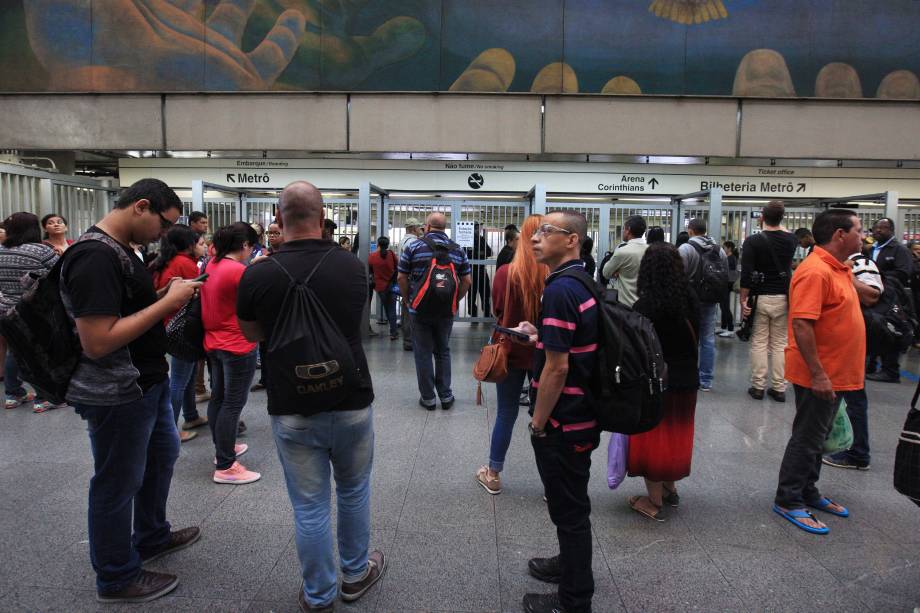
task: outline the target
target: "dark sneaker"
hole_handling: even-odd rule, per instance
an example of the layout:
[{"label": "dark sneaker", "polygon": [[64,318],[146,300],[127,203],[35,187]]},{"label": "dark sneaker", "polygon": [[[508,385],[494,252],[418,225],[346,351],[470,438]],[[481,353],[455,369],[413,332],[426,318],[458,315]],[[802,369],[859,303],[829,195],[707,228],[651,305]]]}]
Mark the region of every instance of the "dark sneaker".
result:
[{"label": "dark sneaker", "polygon": [[115,592],[97,592],[97,601],[104,603],[146,603],[166,595],[173,591],[178,586],[178,579],[175,575],[141,570],[137,577],[129,584],[119,591]]},{"label": "dark sneaker", "polygon": [[298,603],[299,601],[300,610],[305,613],[333,613],[335,609],[335,603],[334,601],[327,605],[319,606],[311,606],[306,601],[303,587],[303,583],[300,588]]},{"label": "dark sneaker", "polygon": [[413,351],[413,347],[410,345],[403,345],[403,350],[409,352]]},{"label": "dark sneaker", "polygon": [[241,436],[244,435],[247,430],[247,426],[243,420],[238,421],[238,427],[237,436]]},{"label": "dark sneaker", "polygon": [[870,381],[890,383],[900,383],[900,378],[896,376],[891,375],[881,372],[866,374],[865,378]]},{"label": "dark sneaker", "polygon": [[419,400],[419,405],[424,408],[430,411],[434,411],[437,407],[437,405],[435,401],[434,401],[430,404],[427,403],[422,399]]},{"label": "dark sneaker", "polygon": [[764,390],[758,389],[754,387],[750,387],[747,392],[749,396],[756,400],[763,400],[765,394]]},{"label": "dark sneaker", "polygon": [[384,553],[379,550],[375,550],[369,555],[368,564],[368,572],[364,579],[354,582],[343,582],[340,589],[342,601],[351,602],[357,600],[362,596],[380,579],[386,568],[386,559]]},{"label": "dark sneaker", "polygon": [[526,613],[565,613],[565,609],[562,608],[558,594],[557,592],[552,594],[526,594],[523,598],[523,608]]},{"label": "dark sneaker", "polygon": [[451,398],[450,400],[445,401],[441,400],[441,406],[442,410],[450,410],[454,404],[455,402],[455,398]]},{"label": "dark sneaker", "polygon": [[193,420],[189,421],[185,421],[183,424],[182,429],[188,431],[208,424],[208,419],[204,416],[200,416]]},{"label": "dark sneaker", "polygon": [[141,553],[141,559],[144,564],[152,562],[160,558],[188,547],[197,542],[201,538],[201,533],[199,527],[188,527],[182,529],[170,532],[170,538],[168,542],[155,551]]},{"label": "dark sneaker", "polygon": [[844,453],[845,454],[834,454],[821,457],[823,463],[829,466],[846,469],[851,469],[864,471],[868,471],[870,467],[869,462],[861,462],[854,460]]},{"label": "dark sneaker", "polygon": [[537,579],[549,583],[559,583],[561,579],[561,567],[558,555],[550,558],[534,558],[529,560],[528,565],[528,569],[530,574]]},{"label": "dark sneaker", "polygon": [[766,392],[769,397],[775,401],[781,403],[786,403],[786,396],[784,392],[771,389]]}]

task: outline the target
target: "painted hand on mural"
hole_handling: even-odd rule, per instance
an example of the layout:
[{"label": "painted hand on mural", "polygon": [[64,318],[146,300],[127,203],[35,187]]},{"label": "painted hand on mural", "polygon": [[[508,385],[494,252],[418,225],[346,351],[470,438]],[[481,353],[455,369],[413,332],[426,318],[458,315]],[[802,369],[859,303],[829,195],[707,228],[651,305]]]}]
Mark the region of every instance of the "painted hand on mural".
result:
[{"label": "painted hand on mural", "polygon": [[[514,78],[516,67],[514,58],[506,49],[494,48],[481,52],[450,87],[449,91],[504,92],[508,91]],[[539,71],[531,85],[530,91],[534,93],[577,93],[579,88],[577,75],[572,67],[563,62],[552,62]],[[625,76],[616,76],[608,81],[602,89],[601,94],[642,94],[641,87],[632,79]]]},{"label": "painted hand on mural", "polygon": [[248,54],[241,50],[241,39],[256,0],[221,0],[206,20],[203,0],[38,0],[23,0],[29,37],[34,51],[58,89],[122,91],[126,90],[181,91],[220,90],[268,90],[292,59],[305,30],[305,18],[299,11],[289,10],[282,13],[262,41]]},{"label": "painted hand on mural", "polygon": [[650,6],[649,11],[660,17],[679,23],[688,25],[702,23],[710,20],[726,18],[728,13],[724,6],[722,0],[654,0]]},{"label": "painted hand on mural", "polygon": [[264,0],[258,8],[256,17],[268,22],[286,10],[297,10],[306,17],[307,31],[288,72],[283,76],[280,85],[300,89],[353,89],[381,68],[409,58],[421,49],[427,38],[426,28],[417,18],[405,16],[394,17],[377,26],[369,35],[354,34],[354,23],[368,3],[368,0]]}]

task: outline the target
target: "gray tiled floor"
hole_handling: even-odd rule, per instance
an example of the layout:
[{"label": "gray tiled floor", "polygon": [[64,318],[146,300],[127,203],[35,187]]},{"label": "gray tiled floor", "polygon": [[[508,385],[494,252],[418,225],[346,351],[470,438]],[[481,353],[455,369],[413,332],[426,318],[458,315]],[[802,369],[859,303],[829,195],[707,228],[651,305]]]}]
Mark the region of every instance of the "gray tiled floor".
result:
[{"label": "gray tiled floor", "polygon": [[[605,483],[606,446],[596,453],[591,487],[594,533],[595,611],[909,610],[920,605],[920,510],[891,489],[895,444],[914,385],[869,384],[873,470],[861,474],[825,468],[821,483],[823,491],[850,506],[851,519],[829,518],[832,534],[820,538],[797,531],[769,511],[778,469],[793,413],[793,403],[753,402],[746,395],[747,346],[719,338],[719,367],[714,392],[701,395],[697,410],[693,474],[681,485],[682,505],[666,524],[652,524],[627,508],[626,497],[642,491],[642,484],[633,478],[611,493]],[[372,541],[388,553],[390,566],[382,582],[356,604],[338,607],[345,611],[519,611],[523,593],[547,589],[526,574],[526,559],[555,552],[555,532],[548,519],[523,420],[519,419],[504,473],[505,493],[489,498],[473,481],[473,472],[486,460],[491,422],[494,418],[494,386],[484,386],[484,407],[477,407],[470,368],[486,329],[457,325],[454,344],[456,408],[449,412],[428,412],[418,408],[412,356],[383,336],[369,340],[368,350],[376,387]],[[243,416],[249,426],[247,465],[265,476],[255,485],[232,487],[210,482],[212,449],[204,436],[183,446],[170,497],[170,518],[176,525],[199,524],[204,532],[201,544],[155,563],[154,567],[179,573],[181,584],[174,594],[142,609],[146,611],[297,611],[298,566],[290,510],[264,407],[264,394],[254,394]],[[82,422],[69,410],[40,415],[19,409],[0,414],[0,611],[94,611],[93,578],[88,559],[85,520],[86,488],[93,466]],[[920,359],[910,356],[904,366],[920,372]]]}]

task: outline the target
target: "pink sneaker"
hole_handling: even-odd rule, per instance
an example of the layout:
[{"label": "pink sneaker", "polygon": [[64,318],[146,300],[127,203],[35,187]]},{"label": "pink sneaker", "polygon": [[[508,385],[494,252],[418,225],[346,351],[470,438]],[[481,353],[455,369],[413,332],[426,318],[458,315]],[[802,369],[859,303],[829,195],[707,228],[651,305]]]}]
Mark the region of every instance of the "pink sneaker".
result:
[{"label": "pink sneaker", "polygon": [[232,466],[225,470],[215,470],[213,477],[214,483],[229,484],[236,484],[236,485],[253,483],[261,478],[261,474],[247,469],[237,461]]},{"label": "pink sneaker", "polygon": [[[234,451],[237,458],[244,454],[248,451],[248,444],[241,444],[237,443],[234,448]],[[213,461],[214,465],[218,464],[217,463],[216,456]]]}]

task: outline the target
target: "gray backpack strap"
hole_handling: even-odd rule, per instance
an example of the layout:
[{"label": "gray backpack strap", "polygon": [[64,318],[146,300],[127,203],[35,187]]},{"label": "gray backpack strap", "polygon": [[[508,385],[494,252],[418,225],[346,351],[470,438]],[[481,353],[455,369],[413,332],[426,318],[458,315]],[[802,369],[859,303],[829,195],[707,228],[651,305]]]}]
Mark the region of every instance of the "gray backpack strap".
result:
[{"label": "gray backpack strap", "polygon": [[[76,242],[82,242],[88,240],[94,240],[107,245],[114,250],[121,264],[123,275],[126,280],[133,277],[135,264],[132,259],[125,251],[122,245],[106,234],[98,232],[88,232],[79,237]],[[133,293],[131,289],[130,284],[125,282],[125,290],[129,299],[133,297]]]}]

